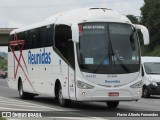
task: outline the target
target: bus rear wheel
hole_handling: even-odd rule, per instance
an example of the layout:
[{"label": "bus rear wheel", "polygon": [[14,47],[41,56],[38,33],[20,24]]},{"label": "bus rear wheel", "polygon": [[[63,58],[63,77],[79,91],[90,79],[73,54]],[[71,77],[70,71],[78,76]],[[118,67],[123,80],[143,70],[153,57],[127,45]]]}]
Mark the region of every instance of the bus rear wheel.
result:
[{"label": "bus rear wheel", "polygon": [[22,99],[33,99],[35,95],[30,93],[24,92],[23,87],[23,85],[21,81],[20,80],[19,87],[19,97]]},{"label": "bus rear wheel", "polygon": [[119,101],[107,101],[106,103],[109,109],[110,108],[117,108],[118,104],[119,106]]},{"label": "bus rear wheel", "polygon": [[72,105],[71,104],[71,100],[65,99],[63,97],[62,88],[60,84],[59,86],[58,90],[58,94],[57,98],[58,96],[58,101],[60,105],[60,106],[65,107]]}]

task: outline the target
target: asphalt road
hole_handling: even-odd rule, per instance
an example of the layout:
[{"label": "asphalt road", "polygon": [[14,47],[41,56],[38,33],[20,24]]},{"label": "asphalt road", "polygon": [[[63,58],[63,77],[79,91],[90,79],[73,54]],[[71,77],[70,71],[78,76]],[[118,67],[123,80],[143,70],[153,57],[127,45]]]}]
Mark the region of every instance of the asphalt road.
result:
[{"label": "asphalt road", "polygon": [[[133,101],[134,102],[120,102],[120,103],[117,109],[108,109],[106,103],[100,102],[102,103],[96,102],[83,102],[85,103],[73,102],[72,105],[68,108],[64,108],[59,106],[56,100],[53,98],[46,96],[38,96],[34,98],[36,99],[30,100],[22,100],[19,98],[18,91],[9,89],[7,84],[7,80],[5,79],[0,79],[0,112],[5,111],[20,111],[18,112],[27,111],[31,111],[29,112],[35,111],[39,112],[40,111],[49,111],[44,113],[44,116],[40,119],[62,120],[66,119],[69,120],[71,119],[76,120],[107,120],[130,120],[128,119],[135,120],[139,120],[137,119],[144,120],[142,119],[149,120],[159,120],[160,118],[160,117],[142,117],[138,117],[139,114],[150,114],[155,113],[156,116],[157,114],[160,116],[160,96],[153,96],[150,98],[146,99],[142,99],[137,102]],[[128,114],[128,113],[132,113],[132,117],[125,117],[125,114],[129,115]],[[18,118],[21,119],[26,119],[30,120],[32,118]],[[46,114],[47,112],[48,118],[43,118]],[[120,114],[124,116],[118,117],[116,116]],[[61,116],[63,117],[58,117],[55,115]],[[39,118],[33,118],[38,120],[39,120]],[[113,117],[108,117],[110,116],[115,116]],[[8,119],[12,119],[14,118],[10,118]]]}]

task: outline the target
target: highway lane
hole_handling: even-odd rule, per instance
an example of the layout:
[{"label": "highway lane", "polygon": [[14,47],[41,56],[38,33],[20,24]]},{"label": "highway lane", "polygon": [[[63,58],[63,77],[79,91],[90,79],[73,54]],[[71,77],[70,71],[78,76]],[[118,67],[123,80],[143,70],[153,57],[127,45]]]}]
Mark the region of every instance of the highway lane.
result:
[{"label": "highway lane", "polygon": [[[116,117],[110,118],[112,117],[107,117],[105,116],[101,117],[100,118],[101,114],[94,117],[95,113],[99,114],[101,112],[104,114],[109,114],[113,112],[117,112],[117,113],[121,112],[125,112],[124,113],[128,111],[132,112],[143,111],[160,111],[160,103],[159,101],[160,97],[158,96],[152,96],[151,98],[147,99],[142,99],[137,102],[133,101],[134,102],[120,102],[120,103],[117,109],[108,109],[106,105],[106,103],[90,102],[78,103],[80,102],[73,102],[70,108],[63,108],[58,105],[56,101],[52,98],[47,96],[38,96],[33,100],[22,100],[20,99],[17,91],[16,90],[12,90],[8,88],[6,79],[0,79],[0,111],[40,111],[38,110],[45,111],[62,111],[61,114],[66,113],[66,111],[69,111],[71,116],[75,113],[78,117],[82,117],[82,119],[87,117],[87,119],[107,119],[111,120],[113,119],[117,119]],[[128,118],[119,117],[118,120],[123,120]],[[154,119],[152,118],[148,118],[148,117],[145,119]],[[137,119],[133,117],[132,119]],[[81,111],[82,112],[77,112],[77,111]],[[143,118],[140,119],[144,119],[144,116]],[[56,120],[58,119],[57,117]]]}]

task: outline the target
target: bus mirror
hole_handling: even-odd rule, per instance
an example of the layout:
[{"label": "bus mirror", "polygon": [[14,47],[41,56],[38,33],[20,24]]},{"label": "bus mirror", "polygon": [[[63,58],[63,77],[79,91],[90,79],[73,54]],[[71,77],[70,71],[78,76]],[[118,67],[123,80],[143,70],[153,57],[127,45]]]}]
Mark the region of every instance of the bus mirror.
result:
[{"label": "bus mirror", "polygon": [[148,45],[149,43],[149,34],[148,30],[145,26],[139,25],[135,25],[136,29],[140,29],[142,33],[144,42],[144,45]]},{"label": "bus mirror", "polygon": [[77,42],[79,42],[79,29],[77,24],[73,24],[72,27],[72,38],[73,42],[79,43]]}]

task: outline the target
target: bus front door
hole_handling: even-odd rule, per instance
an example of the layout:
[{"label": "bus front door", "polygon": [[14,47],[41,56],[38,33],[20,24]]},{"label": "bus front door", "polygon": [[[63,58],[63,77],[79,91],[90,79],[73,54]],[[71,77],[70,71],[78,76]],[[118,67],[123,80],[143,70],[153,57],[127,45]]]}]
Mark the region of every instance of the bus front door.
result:
[{"label": "bus front door", "polygon": [[76,96],[75,93],[76,95],[75,83],[76,85],[75,80],[75,74],[74,70],[69,67],[69,80],[68,78],[69,82],[69,95],[71,100],[76,100]]}]

